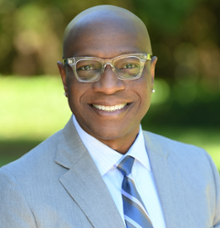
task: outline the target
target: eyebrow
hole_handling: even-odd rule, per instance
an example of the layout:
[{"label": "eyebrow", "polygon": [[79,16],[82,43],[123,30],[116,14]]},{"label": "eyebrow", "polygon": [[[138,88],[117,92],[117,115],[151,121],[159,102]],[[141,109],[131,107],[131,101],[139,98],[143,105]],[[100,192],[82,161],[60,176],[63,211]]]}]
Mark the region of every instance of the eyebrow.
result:
[{"label": "eyebrow", "polygon": [[99,57],[95,55],[86,54],[82,55],[74,55],[70,57],[62,58],[64,59],[71,58],[76,57],[74,58],[83,57],[93,57],[103,59],[110,59],[123,55],[136,54],[143,53],[152,55],[152,54],[150,51],[149,53],[141,52],[133,51],[135,52],[129,51],[130,52],[125,51],[127,52],[122,52],[119,54],[113,57],[103,58],[105,57]]}]

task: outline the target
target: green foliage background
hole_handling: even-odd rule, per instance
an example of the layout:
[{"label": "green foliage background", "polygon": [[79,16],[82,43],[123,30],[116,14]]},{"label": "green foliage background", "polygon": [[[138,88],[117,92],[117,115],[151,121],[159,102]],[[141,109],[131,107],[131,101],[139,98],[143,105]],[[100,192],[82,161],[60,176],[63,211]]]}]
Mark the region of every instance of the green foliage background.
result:
[{"label": "green foliage background", "polygon": [[[153,52],[159,59],[157,66],[155,87],[157,92],[153,97],[152,106],[142,123],[144,128],[178,140],[202,146],[210,152],[215,160],[220,170],[220,117],[220,32],[219,28],[220,20],[220,0],[96,0],[92,1],[84,0],[77,1],[69,0],[0,0],[0,138],[0,165],[5,163],[23,154],[63,126],[71,114],[62,95],[63,91],[61,83],[58,79],[58,71],[56,65],[57,60],[61,60],[63,31],[72,18],[86,8],[101,4],[111,4],[123,7],[137,14],[147,25],[151,37]],[[49,77],[41,75],[54,75]]]}]

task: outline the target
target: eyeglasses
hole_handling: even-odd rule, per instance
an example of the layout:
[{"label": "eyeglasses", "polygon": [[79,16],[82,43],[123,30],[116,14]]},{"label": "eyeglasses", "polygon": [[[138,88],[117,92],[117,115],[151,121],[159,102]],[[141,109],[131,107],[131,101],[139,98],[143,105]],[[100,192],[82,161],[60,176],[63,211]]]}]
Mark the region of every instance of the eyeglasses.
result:
[{"label": "eyeglasses", "polygon": [[119,80],[134,80],[140,78],[142,74],[145,64],[147,60],[151,60],[151,54],[136,53],[134,54],[126,54],[115,57],[111,59],[105,59],[94,57],[74,57],[63,59],[64,65],[68,65],[71,66],[76,77],[79,82],[94,82],[99,80],[105,69],[108,64],[112,67],[112,70]]}]

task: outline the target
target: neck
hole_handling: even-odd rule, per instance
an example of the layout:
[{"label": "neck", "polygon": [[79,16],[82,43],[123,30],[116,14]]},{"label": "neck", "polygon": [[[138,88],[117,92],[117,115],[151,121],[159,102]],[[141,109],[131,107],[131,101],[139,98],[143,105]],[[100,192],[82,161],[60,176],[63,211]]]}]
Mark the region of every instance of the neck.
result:
[{"label": "neck", "polygon": [[115,139],[109,139],[111,140],[106,139],[102,139],[95,137],[95,138],[103,143],[112,149],[116,151],[121,154],[126,154],[135,141],[138,135],[139,130],[137,133],[130,135]]}]

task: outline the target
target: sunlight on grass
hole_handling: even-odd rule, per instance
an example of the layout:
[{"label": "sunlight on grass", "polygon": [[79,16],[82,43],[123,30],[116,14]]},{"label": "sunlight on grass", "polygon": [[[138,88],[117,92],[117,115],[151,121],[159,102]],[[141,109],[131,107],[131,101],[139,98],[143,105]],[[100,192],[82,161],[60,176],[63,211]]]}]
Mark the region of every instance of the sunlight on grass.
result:
[{"label": "sunlight on grass", "polygon": [[0,77],[0,95],[1,99],[0,120],[0,135],[1,139],[20,138],[34,138],[43,139],[60,129],[65,125],[71,114],[68,106],[66,97],[63,94],[61,79],[58,77],[46,77],[24,78],[16,77],[4,78]]}]

